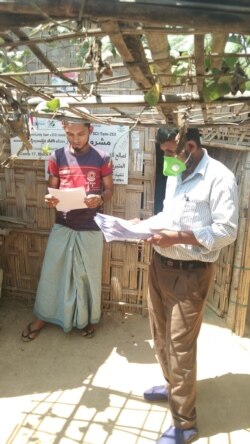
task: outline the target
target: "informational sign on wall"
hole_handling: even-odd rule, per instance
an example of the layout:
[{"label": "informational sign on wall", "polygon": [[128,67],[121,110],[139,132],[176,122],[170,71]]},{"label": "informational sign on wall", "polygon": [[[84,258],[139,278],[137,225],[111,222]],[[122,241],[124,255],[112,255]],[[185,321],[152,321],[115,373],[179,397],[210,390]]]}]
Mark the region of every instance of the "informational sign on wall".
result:
[{"label": "informational sign on wall", "polygon": [[[119,184],[128,184],[128,169],[129,147],[129,128],[125,126],[94,124],[93,132],[90,137],[90,143],[95,147],[108,152],[111,156],[114,168],[113,175],[114,183]],[[38,118],[32,118],[30,124],[31,127],[30,132],[31,136],[30,141],[32,144],[32,149],[28,151],[26,149],[19,154],[19,159],[47,160],[51,152],[66,145],[67,141],[61,122],[53,120]],[[11,139],[11,155],[17,154],[22,145],[21,140],[17,137]]]},{"label": "informational sign on wall", "polygon": [[111,156],[112,161],[114,169],[113,174],[114,183],[119,184],[128,184],[128,169],[129,147],[129,128],[124,126],[117,126],[103,125],[95,124],[93,132],[90,137],[90,143],[98,148],[102,149],[108,152]]}]

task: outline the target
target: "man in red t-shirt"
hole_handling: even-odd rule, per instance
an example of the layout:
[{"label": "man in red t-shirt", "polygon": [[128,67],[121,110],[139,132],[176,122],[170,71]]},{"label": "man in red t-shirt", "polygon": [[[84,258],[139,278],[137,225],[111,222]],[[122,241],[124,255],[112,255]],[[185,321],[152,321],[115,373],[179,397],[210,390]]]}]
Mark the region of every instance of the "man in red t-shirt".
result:
[{"label": "man in red t-shirt", "polygon": [[[73,327],[80,329],[83,336],[89,338],[93,336],[95,332],[93,325],[99,322],[101,314],[101,282],[103,239],[102,233],[93,219],[97,212],[102,210],[103,203],[111,199],[113,192],[112,165],[109,154],[90,145],[89,137],[93,130],[91,124],[86,121],[71,119],[62,122],[69,143],[66,147],[55,150],[50,157],[48,165],[49,181],[49,188],[62,189],[84,187],[86,194],[84,201],[86,208],[76,209],[68,211],[56,211],[56,218],[49,237],[36,296],[34,310],[35,318],[22,332],[23,341],[28,342],[34,339],[47,322],[59,325],[65,332],[69,332]],[[53,208],[60,202],[52,193],[45,196],[45,201],[49,208]]]}]

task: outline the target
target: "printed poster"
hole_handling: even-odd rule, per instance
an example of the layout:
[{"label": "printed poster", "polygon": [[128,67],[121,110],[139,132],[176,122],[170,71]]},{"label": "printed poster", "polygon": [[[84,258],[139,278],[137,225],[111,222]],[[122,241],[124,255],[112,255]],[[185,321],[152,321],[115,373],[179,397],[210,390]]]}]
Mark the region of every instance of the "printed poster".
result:
[{"label": "printed poster", "polygon": [[[90,143],[94,146],[98,147],[103,150],[108,152],[111,156],[114,168],[113,177],[115,184],[128,184],[128,169],[129,147],[129,126],[93,124],[93,132],[90,136]],[[30,140],[32,144],[32,149],[22,151],[19,156],[20,159],[47,160],[51,152],[55,149],[63,147],[67,144],[67,140],[61,122],[59,121],[42,118],[30,118]],[[11,138],[11,155],[17,154],[22,145],[21,140],[17,137]]]}]

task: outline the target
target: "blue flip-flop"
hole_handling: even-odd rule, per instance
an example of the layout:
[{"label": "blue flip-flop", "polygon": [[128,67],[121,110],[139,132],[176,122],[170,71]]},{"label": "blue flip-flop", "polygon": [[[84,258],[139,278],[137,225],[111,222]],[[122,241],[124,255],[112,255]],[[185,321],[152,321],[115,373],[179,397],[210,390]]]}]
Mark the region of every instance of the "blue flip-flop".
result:
[{"label": "blue flip-flop", "polygon": [[172,426],[170,426],[163,434],[157,442],[157,444],[188,444],[192,442],[194,440],[198,438],[198,429],[194,427],[195,428],[186,429],[182,429]]},{"label": "blue flip-flop", "polygon": [[168,401],[168,390],[166,386],[165,385],[161,385],[159,386],[155,386],[145,391],[143,395],[145,400],[152,402],[157,401]]}]

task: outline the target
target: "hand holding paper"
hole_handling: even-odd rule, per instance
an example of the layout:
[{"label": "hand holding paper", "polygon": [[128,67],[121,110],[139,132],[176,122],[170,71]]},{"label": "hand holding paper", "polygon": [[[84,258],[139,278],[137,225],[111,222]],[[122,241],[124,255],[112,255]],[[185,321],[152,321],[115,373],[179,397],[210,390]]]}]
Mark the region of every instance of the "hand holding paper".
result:
[{"label": "hand holding paper", "polygon": [[[97,215],[93,218],[103,233],[106,241],[108,242],[116,240],[140,240],[147,239],[157,232],[156,228],[152,229],[152,219],[143,220],[138,223],[133,223],[132,221],[126,220],[108,215],[97,213]],[[158,231],[162,230],[160,227]]]},{"label": "hand holding paper", "polygon": [[57,202],[56,209],[59,211],[67,211],[84,208],[87,208],[87,206],[84,202],[84,200],[86,196],[85,188],[83,187],[78,187],[80,188],[58,189],[52,188],[48,188],[49,193],[53,196],[58,199],[58,204]]}]

